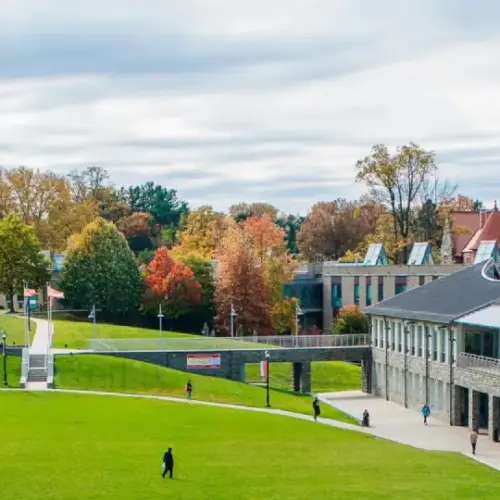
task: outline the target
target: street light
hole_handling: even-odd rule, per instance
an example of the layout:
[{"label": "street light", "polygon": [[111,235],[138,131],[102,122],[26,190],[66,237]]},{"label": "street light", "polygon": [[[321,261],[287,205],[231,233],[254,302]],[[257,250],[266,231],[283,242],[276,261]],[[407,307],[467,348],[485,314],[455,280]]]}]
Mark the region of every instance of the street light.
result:
[{"label": "street light", "polygon": [[2,334],[2,348],[3,364],[4,378],[3,382],[4,386],[8,386],[7,369],[7,356],[6,343],[7,335],[4,331]]},{"label": "street light", "polygon": [[234,337],[234,328],[235,324],[234,323],[237,316],[237,314],[235,311],[234,306],[231,302],[230,319],[231,337]]},{"label": "street light", "polygon": [[159,321],[159,332],[161,338],[162,336],[162,323],[164,316],[162,312],[162,308],[160,303],[159,308],[159,312],[157,316]]},{"label": "street light", "polygon": [[270,355],[269,351],[265,350],[266,366],[266,407],[269,408],[270,406],[270,372],[269,368],[270,364]]},{"label": "street light", "polygon": [[300,307],[298,300],[296,303],[295,314],[295,327],[296,345],[298,346],[299,327],[300,325],[300,316],[303,316],[303,312]]}]

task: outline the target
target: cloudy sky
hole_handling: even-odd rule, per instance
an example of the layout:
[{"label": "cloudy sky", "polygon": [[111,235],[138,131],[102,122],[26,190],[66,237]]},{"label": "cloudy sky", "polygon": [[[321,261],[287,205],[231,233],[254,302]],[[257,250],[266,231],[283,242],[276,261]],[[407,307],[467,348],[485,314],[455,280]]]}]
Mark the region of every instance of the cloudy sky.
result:
[{"label": "cloudy sky", "polygon": [[364,188],[354,182],[354,163],[379,141],[394,146],[413,140],[437,152],[442,178],[460,182],[460,191],[491,203],[500,193],[500,3],[496,0],[251,0],[71,0],[1,0],[0,5],[0,164],[6,166],[25,165],[65,172],[92,164],[106,167],[116,185],[152,180],[175,189],[194,206],[211,202],[218,210],[240,201],[267,201],[287,211],[305,213],[315,201],[357,197]]}]

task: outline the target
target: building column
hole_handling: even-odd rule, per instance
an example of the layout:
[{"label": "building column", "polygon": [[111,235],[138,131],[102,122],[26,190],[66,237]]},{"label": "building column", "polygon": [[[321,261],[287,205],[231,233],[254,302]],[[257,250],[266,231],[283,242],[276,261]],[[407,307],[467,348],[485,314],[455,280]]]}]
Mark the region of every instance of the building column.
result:
[{"label": "building column", "polygon": [[427,284],[432,282],[433,280],[433,276],[431,275],[425,275],[424,280],[424,284]]},{"label": "building column", "polygon": [[342,276],[341,284],[342,288],[342,295],[343,305],[350,305],[354,304],[354,276],[348,275],[344,275],[346,276]]},{"label": "building column", "polygon": [[366,299],[367,301],[367,296],[366,292],[367,282],[366,276],[359,276],[359,308],[363,308],[367,306]]},{"label": "building column", "polygon": [[480,403],[479,399],[480,393],[469,388],[469,419],[468,426],[471,431],[478,428],[479,418],[479,403]]},{"label": "building column", "polygon": [[324,274],[322,278],[323,288],[323,330],[331,330],[333,323],[333,315],[332,292],[332,283],[331,276],[324,276]]},{"label": "building column", "polygon": [[394,296],[395,294],[395,276],[384,276],[383,279],[384,301],[385,300]]},{"label": "building column", "polygon": [[302,365],[303,364],[296,362],[292,363],[292,387],[293,391],[298,392],[300,392],[301,385],[301,381]]},{"label": "building column", "polygon": [[417,288],[419,285],[420,281],[419,278],[421,277],[412,275],[407,277],[407,290],[411,290]]},{"label": "building column", "polygon": [[362,381],[361,379],[362,392],[370,394],[372,393],[372,362],[371,349],[368,354],[362,358],[361,365],[361,375]]},{"label": "building column", "polygon": [[500,427],[500,398],[490,395],[488,397],[488,432],[490,440],[494,441],[498,441],[499,437]]}]

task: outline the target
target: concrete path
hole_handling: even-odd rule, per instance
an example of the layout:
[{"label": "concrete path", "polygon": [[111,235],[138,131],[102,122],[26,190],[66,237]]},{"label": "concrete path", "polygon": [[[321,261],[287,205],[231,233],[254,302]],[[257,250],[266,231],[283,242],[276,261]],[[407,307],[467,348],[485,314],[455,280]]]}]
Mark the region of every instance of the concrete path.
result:
[{"label": "concrete path", "polygon": [[423,418],[419,412],[407,409],[398,404],[357,391],[326,393],[318,395],[320,400],[360,420],[363,412],[366,408],[370,414],[370,433],[378,437],[419,448],[429,450],[458,452],[500,471],[500,443],[495,443],[489,440],[487,436],[480,436],[477,447],[477,456],[472,456],[468,429],[461,427],[452,427],[446,422],[430,417],[428,426],[423,425]]},{"label": "concrete path", "polygon": [[49,347],[49,321],[42,319],[31,319],[36,325],[36,329],[31,346],[30,350],[30,354],[47,354]]}]

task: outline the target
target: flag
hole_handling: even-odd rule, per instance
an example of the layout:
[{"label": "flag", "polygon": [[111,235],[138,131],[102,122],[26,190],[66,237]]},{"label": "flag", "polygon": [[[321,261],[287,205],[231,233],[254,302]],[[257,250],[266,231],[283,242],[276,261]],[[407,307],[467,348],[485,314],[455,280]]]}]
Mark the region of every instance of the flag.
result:
[{"label": "flag", "polygon": [[49,285],[47,288],[47,293],[48,297],[55,299],[64,299],[64,294],[63,292],[53,288]]},{"label": "flag", "polygon": [[34,289],[26,289],[25,287],[24,292],[24,296],[27,297],[32,297],[37,295],[37,291]]}]

